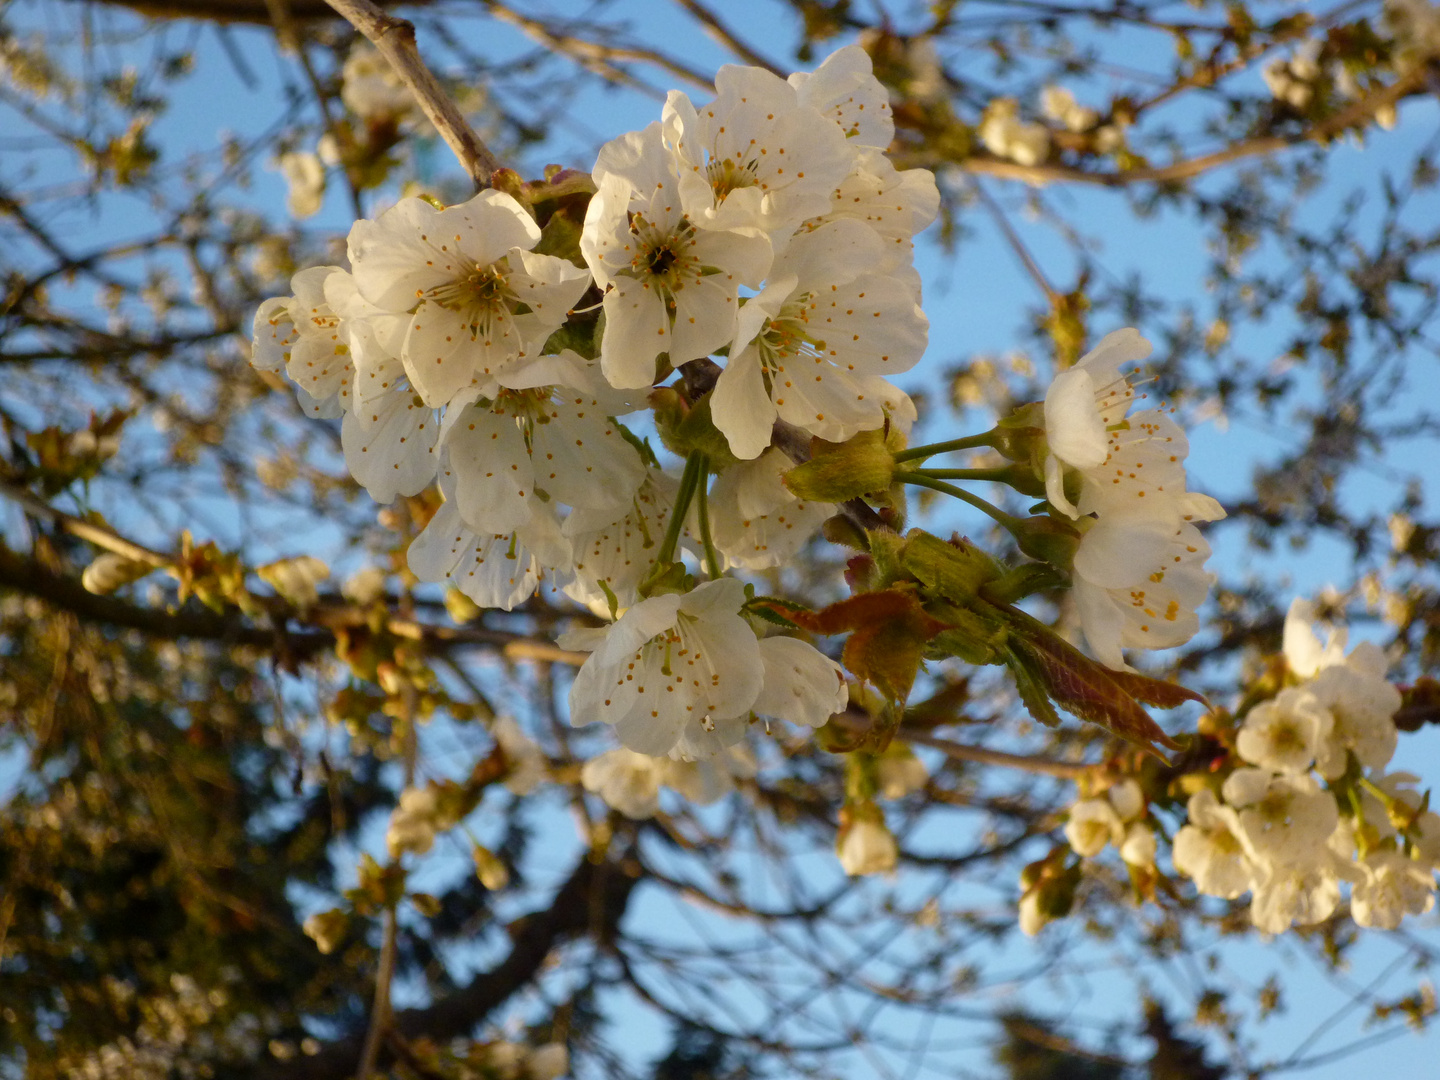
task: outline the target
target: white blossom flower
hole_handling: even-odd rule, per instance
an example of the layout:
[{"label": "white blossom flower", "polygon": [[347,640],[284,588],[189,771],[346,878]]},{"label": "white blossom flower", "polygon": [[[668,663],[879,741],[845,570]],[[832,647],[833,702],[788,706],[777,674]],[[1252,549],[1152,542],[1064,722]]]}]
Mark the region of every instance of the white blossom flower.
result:
[{"label": "white blossom flower", "polygon": [[1120,845],[1124,840],[1126,830],[1113,806],[1107,799],[1096,798],[1078,800],[1070,809],[1064,832],[1067,841],[1075,852],[1083,857],[1097,856],[1108,844]]},{"label": "white blossom flower", "polygon": [[350,231],[348,247],[358,289],[365,299],[387,312],[412,315],[400,355],[413,386],[427,404],[438,408],[474,386],[482,393],[493,392],[497,375],[527,356],[536,356],[589,284],[589,273],[564,259],[531,253],[541,234],[533,219],[509,194],[487,189],[465,203],[439,211],[421,198],[405,198],[374,221],[358,220]]},{"label": "white blossom flower", "polygon": [[340,416],[349,404],[354,373],[349,333],[326,297],[326,282],[331,276],[347,274],[340,267],[320,266],[300,271],[290,279],[294,296],[268,299],[261,304],[254,319],[252,365],[262,371],[283,371],[298,387],[298,400],[311,416],[328,419]]},{"label": "white blossom flower", "polygon": [[[1052,505],[1066,515],[1125,513],[1143,510],[1156,517],[1163,513],[1212,521],[1224,516],[1215,500],[1186,492],[1184,464],[1189,442],[1166,408],[1149,410],[1125,417],[1137,394],[1120,367],[1148,357],[1152,346],[1132,328],[1112,332],[1071,368],[1058,374],[1047,391],[1043,406],[1048,454],[1045,463],[1046,494]],[[1081,490],[1078,506],[1069,500],[1064,484],[1066,468],[1080,472]]]},{"label": "white blossom flower", "polygon": [[[572,579],[562,587],[565,594],[604,615],[609,612],[609,600],[601,586],[601,582],[621,609],[638,601],[637,589],[651,565],[667,529],[679,481],[652,467],[628,504],[610,508],[579,508],[572,511],[561,528],[572,547]],[[690,537],[688,531],[682,530],[682,542]]]},{"label": "white blossom flower", "polygon": [[1318,61],[1320,43],[1316,40],[1307,41],[1292,57],[1278,57],[1266,64],[1262,74],[1265,84],[1275,98],[1297,109],[1304,109],[1314,97],[1316,82],[1322,74],[1322,69]]},{"label": "white blossom flower", "polygon": [[1362,642],[1346,656],[1347,633],[1343,627],[1332,628],[1323,647],[1312,627],[1315,611],[1311,602],[1298,598],[1292,602],[1284,628],[1284,649],[1288,668],[1299,678],[1309,680],[1303,685],[1334,718],[1334,725],[1318,745],[1316,769],[1329,780],[1344,775],[1350,753],[1367,769],[1384,769],[1395,752],[1399,736],[1392,719],[1401,706],[1401,695],[1385,677],[1387,662],[1382,651],[1374,643]]},{"label": "white blossom flower", "polygon": [[352,46],[341,71],[341,99],[345,106],[366,123],[397,123],[419,112],[415,100],[392,66],[376,48],[363,39],[357,39]]},{"label": "white blossom flower", "polygon": [[1333,627],[1329,629],[1327,641],[1323,646],[1313,628],[1316,617],[1314,604],[1307,599],[1296,597],[1289,607],[1283,630],[1283,651],[1290,671],[1300,679],[1311,679],[1323,668],[1344,663],[1348,633],[1344,627]]},{"label": "white blossom flower", "polygon": [[661,786],[670,788],[692,803],[707,806],[735,789],[735,780],[755,775],[755,762],[747,747],[740,743],[711,758],[695,761],[641,754],[623,747],[609,751],[586,763],[582,769],[581,780],[586,789],[597,794],[611,807],[636,820],[652,817],[658,811],[658,794]]},{"label": "white blossom flower", "polygon": [[794,467],[794,462],[779,448],[768,448],[753,460],[736,463],[719,475],[708,495],[712,539],[729,567],[760,569],[787,564],[817,531],[823,521],[837,512],[834,504],[805,502],[783,485],[782,475]]},{"label": "white blossom flower", "polygon": [[278,166],[288,186],[287,209],[293,218],[302,219],[315,215],[322,207],[326,180],[324,166],[316,154],[308,152],[290,152],[278,156]]},{"label": "white blossom flower", "polygon": [[1041,111],[1045,117],[1060,124],[1068,130],[1077,133],[1087,131],[1096,125],[1100,116],[1094,109],[1079,105],[1071,91],[1065,88],[1056,86],[1046,86],[1041,95]]},{"label": "white blossom flower", "polygon": [[1222,794],[1226,802],[1237,809],[1242,838],[1253,861],[1263,870],[1279,866],[1304,867],[1321,864],[1329,859],[1328,842],[1338,823],[1338,812],[1334,798],[1310,776],[1275,775],[1263,769],[1243,767],[1230,774],[1223,785]]},{"label": "white blossom flower", "polygon": [[600,358],[605,377],[617,388],[649,387],[655,380],[657,356],[667,354],[673,366],[709,354],[733,338],[740,286],[758,287],[772,259],[771,244],[764,236],[699,229],[682,207],[674,164],[662,142],[659,123],[653,123],[644,130],[623,135],[602,147],[594,173],[598,189],[589,204],[579,246],[604,296],[605,325]]},{"label": "white blossom flower", "polygon": [[898,845],[883,821],[864,816],[857,819],[841,832],[837,847],[837,852],[843,871],[850,876],[861,876],[893,871],[898,863]]},{"label": "white blossom flower", "polygon": [[884,150],[894,138],[894,124],[888,92],[875,76],[869,54],[857,44],[837,49],[812,73],[797,72],[789,76],[788,82],[796,91],[797,104],[813,108],[835,120],[846,137],[856,145]]},{"label": "white blossom flower", "polygon": [[978,128],[979,139],[989,151],[999,157],[1010,159],[1023,166],[1033,166],[1047,159],[1050,149],[1050,132],[1043,124],[1024,122],[1018,118],[1018,103],[1014,98],[1002,97],[992,100],[987,107]]},{"label": "white blossom flower", "polygon": [[1386,666],[1383,655],[1372,643],[1361,643],[1343,663],[1323,668],[1306,687],[1334,717],[1333,729],[1321,744],[1317,757],[1317,770],[1329,780],[1345,774],[1348,754],[1352,754],[1366,769],[1383,769],[1394,755],[1398,742],[1398,732],[1392,719],[1402,703],[1400,692],[1382,676]]},{"label": "white blossom flower", "polygon": [[938,215],[939,193],[933,172],[926,169],[898,170],[882,152],[862,148],[852,169],[831,194],[831,206],[826,212],[803,223],[802,230],[813,230],[830,221],[845,219],[860,220],[873,229],[883,242],[875,263],[868,268],[875,273],[907,273],[918,290],[919,278],[913,271],[914,236],[929,226]]},{"label": "white blossom flower", "polygon": [[[725,230],[757,230],[782,239],[804,220],[826,212],[831,193],[851,169],[857,150],[847,139],[838,115],[833,119],[813,106],[801,104],[795,87],[761,68],[724,65],[716,75],[716,98],[697,108],[683,92],[670,91],[662,116],[663,137],[675,160],[683,211],[701,228]],[[823,86],[831,81],[828,72],[812,97],[826,100]]]},{"label": "white blossom flower", "polygon": [[441,469],[440,484],[444,501],[421,533],[410,543],[406,562],[419,581],[450,584],[482,607],[510,610],[529,599],[548,570],[561,577],[569,572],[570,549],[551,507],[536,500],[527,502],[524,522],[506,533],[478,532],[464,520],[456,493],[456,476],[450,469]]},{"label": "white blossom flower", "polygon": [[[763,679],[760,644],[739,610],[745,599],[743,584],[734,579],[724,578],[704,583],[688,593],[656,595],[633,606],[601,634],[567,635],[561,638],[562,647],[590,646],[593,650],[577,674],[570,693],[570,720],[576,727],[599,721],[613,725],[622,743],[633,750],[659,757],[680,746],[692,727],[719,729],[723,722],[746,717],[760,693]],[[727,724],[723,731],[733,744],[744,731],[743,722],[737,728]]]},{"label": "white blossom flower", "polygon": [[1271,863],[1264,866],[1255,885],[1251,906],[1252,923],[1265,933],[1281,934],[1293,925],[1312,925],[1330,917],[1338,906],[1340,898],[1340,862],[1331,857],[1313,862],[1289,863]]},{"label": "white blossom flower", "polygon": [[1157,841],[1154,831],[1142,822],[1134,822],[1129,826],[1119,847],[1122,860],[1127,864],[1139,868],[1154,867],[1157,850]]},{"label": "white blossom flower", "polygon": [[710,757],[696,760],[678,759],[673,751],[664,784],[696,805],[707,805],[715,802],[736,789],[736,780],[753,778],[758,768],[754,756],[747,745],[742,742],[730,746]]},{"label": "white blossom flower", "polygon": [[659,790],[670,763],[668,758],[648,755],[619,746],[586,762],[581,771],[581,781],[586,790],[599,795],[607,805],[633,820],[644,820],[654,816],[658,809]]},{"label": "white blossom flower", "polygon": [[1357,925],[1389,930],[1397,929],[1405,915],[1421,915],[1431,910],[1435,902],[1435,878],[1432,870],[1394,850],[1382,849],[1371,853],[1360,863],[1364,876],[1354,884],[1351,897],[1351,913]]},{"label": "white blossom flower", "polygon": [[924,789],[930,776],[924,764],[907,745],[897,739],[875,761],[875,775],[878,794],[885,799],[895,800]]},{"label": "white blossom flower", "polygon": [[1192,523],[1143,514],[1101,516],[1083,535],[1074,560],[1074,597],[1085,638],[1098,660],[1112,668],[1128,670],[1121,648],[1165,649],[1188,641],[1198,629],[1197,609],[1207,595],[1212,576],[1202,568],[1211,549]]},{"label": "white blossom flower", "polygon": [[1143,817],[1146,812],[1146,802],[1144,794],[1138,782],[1130,777],[1126,777],[1107,789],[1106,795],[1122,822],[1131,822]]},{"label": "white blossom flower", "polygon": [[456,502],[462,520],[483,534],[507,534],[524,525],[541,505],[561,504],[592,509],[613,509],[627,505],[646,477],[646,467],[636,448],[627,440],[612,415],[630,408],[577,354],[536,357],[502,372],[494,396],[463,405],[457,400],[447,412],[441,439],[456,481]]},{"label": "white blossom flower", "polygon": [[1232,807],[1222,804],[1211,789],[1203,788],[1190,797],[1187,807],[1188,822],[1176,834],[1171,848],[1176,871],[1193,879],[1200,893],[1228,899],[1236,898],[1253,886],[1257,870],[1248,855],[1237,813]]},{"label": "white blossom flower", "polygon": [[853,219],[841,219],[796,237],[774,268],[764,289],[741,309],[730,356],[711,398],[712,416],[738,458],[753,458],[769,446],[774,422],[777,417],[823,439],[840,442],[860,431],[881,427],[885,418],[882,399],[872,391],[872,381],[907,371],[921,358],[928,339],[928,322],[903,279],[861,272],[883,247],[877,233]]},{"label": "white blossom flower", "polygon": [[1307,688],[1286,688],[1275,698],[1257,705],[1248,713],[1236,739],[1236,750],[1246,762],[1274,772],[1296,775],[1308,772],[1322,743],[1329,737],[1335,720]]}]

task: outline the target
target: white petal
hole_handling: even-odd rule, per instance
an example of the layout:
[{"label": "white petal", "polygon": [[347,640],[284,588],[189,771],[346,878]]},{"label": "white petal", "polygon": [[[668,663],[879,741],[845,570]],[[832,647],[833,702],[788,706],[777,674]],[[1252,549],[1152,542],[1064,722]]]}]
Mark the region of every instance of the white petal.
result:
[{"label": "white petal", "polygon": [[844,710],[848,701],[848,687],[839,665],[805,642],[789,637],[772,637],[761,640],[759,645],[764,671],[763,686],[752,707],[755,712],[811,727],[822,727],[834,715]]},{"label": "white petal", "polygon": [[451,470],[457,485],[457,500],[461,516],[476,531],[483,534],[509,534],[526,521],[531,514],[528,502],[534,487],[533,467],[522,436],[513,417],[472,406],[447,433],[445,443]]},{"label": "white petal", "polygon": [[438,426],[433,411],[424,405],[413,393],[398,391],[379,401],[364,422],[353,412],[347,413],[342,424],[342,446],[351,475],[380,503],[390,503],[397,495],[415,495],[429,485],[435,476],[437,461],[435,451],[438,435]]}]

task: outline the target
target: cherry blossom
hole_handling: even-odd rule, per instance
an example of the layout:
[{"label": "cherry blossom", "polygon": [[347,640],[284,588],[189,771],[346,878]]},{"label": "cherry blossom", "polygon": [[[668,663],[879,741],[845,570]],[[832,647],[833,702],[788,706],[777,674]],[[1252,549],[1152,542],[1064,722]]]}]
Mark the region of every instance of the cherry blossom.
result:
[{"label": "cherry blossom", "polygon": [[805,502],[784,486],[780,478],[796,464],[778,448],[768,448],[756,458],[733,465],[718,477],[708,495],[714,544],[731,568],[760,569],[786,564],[816,532],[823,521],[837,512],[834,504]]},{"label": "cherry blossom", "polygon": [[[670,91],[662,116],[663,140],[675,158],[683,210],[699,227],[724,230],[754,230],[783,238],[805,219],[826,212],[832,191],[850,170],[856,153],[840,124],[813,106],[801,104],[795,87],[763,69],[728,65],[718,69],[715,100],[697,108],[683,92]],[[831,80],[828,72],[807,96],[833,106],[823,87]]]},{"label": "cherry blossom", "polygon": [[837,844],[837,854],[843,869],[848,876],[861,876],[892,871],[898,863],[898,845],[883,820],[867,815],[860,817],[841,831]]},{"label": "cherry blossom", "polygon": [[762,670],[759,642],[738,610],[745,599],[743,585],[736,579],[724,578],[704,583],[685,595],[664,594],[640,601],[604,632],[562,636],[563,647],[593,649],[577,675],[570,691],[570,720],[576,727],[599,721],[613,725],[622,743],[630,749],[659,757],[678,747],[692,723],[706,728],[747,715],[761,692]]},{"label": "cherry blossom", "polygon": [[1432,870],[1394,850],[1381,849],[1367,856],[1362,862],[1363,878],[1354,885],[1351,898],[1351,911],[1356,924],[1388,930],[1398,929],[1405,915],[1421,915],[1431,910],[1435,903],[1435,879]]},{"label": "cherry blossom", "polygon": [[742,308],[729,360],[716,385],[711,402],[714,420],[738,458],[753,458],[769,445],[774,420],[778,417],[820,438],[841,442],[859,431],[881,427],[885,418],[882,398],[874,392],[874,381],[909,370],[924,354],[929,324],[903,279],[862,272],[883,246],[877,233],[857,221],[844,218],[797,237],[774,267],[766,287]]},{"label": "cherry blossom", "polygon": [[830,208],[824,213],[806,221],[800,228],[810,231],[834,220],[847,219],[863,221],[884,241],[871,268],[875,273],[902,272],[913,283],[919,300],[919,278],[911,265],[914,249],[913,237],[930,225],[939,213],[939,193],[933,173],[924,169],[898,170],[882,152],[862,148],[852,169],[832,192]]},{"label": "cherry blossom", "polygon": [[[601,613],[608,612],[611,596],[621,609],[639,601],[637,590],[654,557],[668,525],[679,482],[659,470],[650,468],[628,504],[612,507],[574,509],[561,527],[573,550],[572,579],[562,587],[565,594]],[[682,530],[682,542],[689,536]]]},{"label": "cherry blossom", "polygon": [[813,728],[821,727],[836,714],[844,710],[848,702],[848,687],[840,666],[807,643],[791,637],[776,636],[763,639],[758,643],[764,678],[760,691],[751,707],[755,713]]},{"label": "cherry blossom", "polygon": [[252,365],[263,371],[284,371],[298,389],[297,397],[307,412],[318,419],[338,418],[349,404],[354,372],[349,334],[326,297],[326,281],[333,275],[347,273],[338,267],[320,266],[300,271],[290,280],[294,296],[271,298],[261,304],[254,319]]},{"label": "cherry blossom", "polygon": [[1078,800],[1070,809],[1064,832],[1067,840],[1076,853],[1085,857],[1092,857],[1099,854],[1108,844],[1122,844],[1125,834],[1125,828],[1111,802],[1103,797]]},{"label": "cherry blossom", "polygon": [[790,75],[787,81],[796,91],[796,100],[799,105],[812,108],[835,119],[846,137],[856,145],[884,150],[894,138],[894,122],[888,92],[874,75],[869,54],[857,44],[837,49],[812,73],[798,72]]},{"label": "cherry blossom", "polygon": [[358,220],[350,231],[348,247],[358,289],[365,299],[386,312],[411,314],[400,357],[415,389],[427,404],[439,407],[472,387],[491,392],[501,371],[528,356],[536,356],[589,284],[589,273],[561,258],[531,253],[541,234],[533,219],[509,194],[486,189],[466,203],[440,210],[420,198],[405,198],[374,221]]},{"label": "cherry blossom", "polygon": [[507,534],[525,524],[540,505],[552,502],[578,508],[611,509],[627,505],[646,477],[645,463],[611,415],[631,407],[603,382],[590,364],[572,352],[534,358],[502,372],[495,396],[453,403],[446,416],[441,438],[455,477],[457,506],[462,519],[479,533]]},{"label": "cherry blossom", "polygon": [[1275,698],[1258,705],[1248,713],[1236,741],[1237,752],[1249,763],[1277,773],[1300,774],[1309,770],[1324,740],[1329,737],[1334,724],[1333,717],[1309,690],[1289,687]]},{"label": "cherry blossom", "polygon": [[1048,157],[1050,148],[1050,132],[1043,124],[1020,121],[1018,114],[1018,102],[1012,98],[994,98],[987,107],[978,129],[980,140],[989,151],[999,157],[1010,159],[1023,166],[1032,166],[1040,163]]},{"label": "cherry blossom", "polygon": [[1187,807],[1188,821],[1175,836],[1171,852],[1176,870],[1194,879],[1200,892],[1227,899],[1236,898],[1253,887],[1258,872],[1249,855],[1235,808],[1222,804],[1212,789],[1203,788],[1190,797]]},{"label": "cherry blossom", "polygon": [[571,551],[552,509],[537,500],[527,501],[524,521],[505,533],[476,531],[463,517],[456,493],[457,477],[449,468],[441,470],[440,488],[445,500],[407,551],[408,566],[420,581],[449,584],[481,606],[511,610],[532,595],[548,569],[567,570]]},{"label": "cherry blossom", "polygon": [[653,123],[644,130],[623,135],[602,147],[594,174],[599,189],[590,201],[579,247],[604,295],[606,325],[600,359],[606,378],[618,388],[648,387],[655,381],[655,358],[665,353],[673,364],[705,356],[726,344],[733,337],[740,286],[759,286],[772,259],[770,242],[763,236],[699,229],[682,205],[676,169],[662,142],[659,123]]},{"label": "cherry blossom", "polygon": [[1144,514],[1101,517],[1084,533],[1074,559],[1074,597],[1085,637],[1096,657],[1115,669],[1126,669],[1122,648],[1167,648],[1187,642],[1199,628],[1196,610],[1207,594],[1212,576],[1202,568],[1211,549],[1192,523]]}]

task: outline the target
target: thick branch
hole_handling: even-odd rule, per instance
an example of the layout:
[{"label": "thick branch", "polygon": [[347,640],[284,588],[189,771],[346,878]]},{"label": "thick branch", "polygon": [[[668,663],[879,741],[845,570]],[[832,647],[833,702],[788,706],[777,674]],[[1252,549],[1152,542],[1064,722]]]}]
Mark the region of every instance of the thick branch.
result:
[{"label": "thick branch", "polygon": [[385,57],[415,97],[422,110],[474,180],[477,189],[489,186],[492,175],[501,165],[461,114],[458,108],[419,57],[413,23],[387,14],[369,0],[326,0],[330,5],[368,38]]},{"label": "thick branch", "polygon": [[[532,914],[511,925],[513,945],[507,957],[491,970],[477,976],[466,987],[429,1006],[405,1010],[395,1014],[391,1029],[408,1041],[425,1037],[437,1043],[468,1035],[489,1014],[534,980],[545,962],[568,938],[587,934],[604,943],[615,935],[640,874],[640,865],[629,859],[616,863],[593,863],[586,855],[558,891],[548,909]],[[330,1043],[317,1054],[287,1063],[266,1063],[252,1072],[252,1080],[340,1080],[351,1075],[362,1050],[363,1032]]]}]

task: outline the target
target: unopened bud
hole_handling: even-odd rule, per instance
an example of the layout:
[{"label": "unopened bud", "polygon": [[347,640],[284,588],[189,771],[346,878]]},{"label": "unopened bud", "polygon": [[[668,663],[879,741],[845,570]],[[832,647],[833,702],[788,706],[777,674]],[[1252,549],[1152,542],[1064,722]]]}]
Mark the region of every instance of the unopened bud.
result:
[{"label": "unopened bud", "polygon": [[917,529],[907,534],[901,560],[902,568],[929,590],[955,603],[963,604],[974,598],[983,585],[1001,576],[1001,567],[989,556],[963,537],[947,542]]},{"label": "unopened bud", "polygon": [[333,909],[311,915],[303,923],[303,932],[314,940],[320,952],[327,955],[333,952],[343,939],[348,929],[349,919],[345,912],[339,909]]},{"label": "unopened bud", "polygon": [[479,844],[475,844],[472,849],[472,856],[476,869],[477,876],[483,886],[490,891],[500,891],[508,885],[510,878],[507,866],[489,849]]},{"label": "unopened bud", "polygon": [[714,425],[710,406],[711,395],[707,394],[692,404],[688,404],[678,391],[668,387],[663,387],[651,393],[650,398],[658,431],[665,446],[679,457],[687,457],[693,452],[703,452],[710,460],[712,471],[717,472],[738,462],[730,450],[728,438]]},{"label": "unopened bud", "polygon": [[149,564],[130,560],[112,552],[105,552],[100,555],[87,567],[82,576],[82,585],[88,592],[98,595],[107,595],[147,575],[155,568]]},{"label": "unopened bud", "polygon": [[886,443],[885,433],[879,429],[859,433],[845,443],[836,444],[817,439],[813,440],[814,453],[810,461],[791,470],[784,477],[785,486],[802,499],[812,502],[841,503],[853,498],[887,490],[892,482],[895,468],[892,454]]},{"label": "unopened bud", "polygon": [[1080,544],[1081,534],[1073,525],[1050,515],[1038,515],[1019,520],[1011,529],[1021,551],[1032,558],[1050,565],[1068,574],[1072,571],[1075,554]]}]

